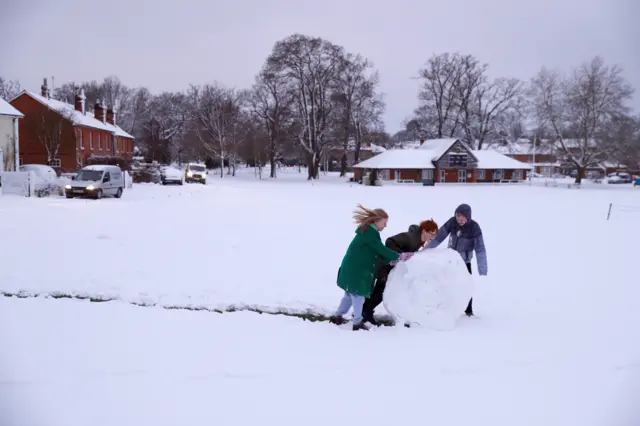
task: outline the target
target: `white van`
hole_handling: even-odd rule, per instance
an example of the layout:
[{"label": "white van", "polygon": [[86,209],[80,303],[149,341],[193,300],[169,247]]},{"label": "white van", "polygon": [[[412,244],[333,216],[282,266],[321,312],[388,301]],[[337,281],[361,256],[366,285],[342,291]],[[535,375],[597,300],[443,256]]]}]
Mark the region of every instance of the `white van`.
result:
[{"label": "white van", "polygon": [[65,192],[66,198],[81,197],[90,197],[96,199],[100,199],[104,196],[114,196],[116,199],[121,197],[125,186],[124,175],[119,166],[103,165],[92,165],[87,166],[80,170],[75,179],[70,184],[65,186]]}]

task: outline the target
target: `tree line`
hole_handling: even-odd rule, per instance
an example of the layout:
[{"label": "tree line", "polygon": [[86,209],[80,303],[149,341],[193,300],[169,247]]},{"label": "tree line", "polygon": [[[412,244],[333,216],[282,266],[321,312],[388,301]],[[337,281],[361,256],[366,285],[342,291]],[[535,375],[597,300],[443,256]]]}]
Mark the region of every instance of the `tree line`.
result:
[{"label": "tree line", "polygon": [[[628,104],[634,92],[618,65],[608,66],[600,56],[579,65],[567,74],[543,68],[529,81],[505,77],[489,78],[489,66],[473,56],[456,53],[433,54],[419,71],[418,106],[404,124],[405,129],[392,136],[386,133],[382,119],[385,107],[378,71],[370,60],[321,38],[295,34],[276,42],[250,88],[231,88],[216,82],[190,86],[183,91],[152,94],[146,87],[130,88],[113,75],[101,81],[70,82],[55,88],[54,97],[72,103],[80,89],[84,90],[88,108],[97,102],[116,107],[118,125],[136,137],[136,144],[146,158],[163,162],[211,159],[233,176],[238,160],[259,166],[270,163],[271,177],[276,177],[278,161],[284,157],[301,159],[307,166],[309,179],[316,179],[328,151],[339,151],[341,176],[347,172],[347,153],[352,151],[357,163],[362,146],[372,143],[387,147],[410,139],[456,137],[466,141],[476,149],[514,141],[526,135],[535,135],[537,140],[567,153],[569,160],[580,172],[605,159],[636,164],[640,158],[640,117],[633,117]],[[0,78],[0,96],[8,100],[20,91],[19,83]]]}]

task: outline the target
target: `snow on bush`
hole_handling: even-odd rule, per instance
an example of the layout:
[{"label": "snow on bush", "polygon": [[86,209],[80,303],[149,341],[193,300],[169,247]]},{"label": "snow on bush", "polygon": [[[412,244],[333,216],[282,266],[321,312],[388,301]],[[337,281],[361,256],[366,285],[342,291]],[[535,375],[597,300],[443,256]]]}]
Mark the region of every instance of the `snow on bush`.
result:
[{"label": "snow on bush", "polygon": [[442,249],[425,249],[415,254],[409,261],[399,263],[390,273],[383,296],[383,303],[388,312],[392,315],[397,323],[409,323],[439,330],[449,330],[454,328],[457,320],[463,313],[473,293],[474,282],[458,252],[448,248]]}]

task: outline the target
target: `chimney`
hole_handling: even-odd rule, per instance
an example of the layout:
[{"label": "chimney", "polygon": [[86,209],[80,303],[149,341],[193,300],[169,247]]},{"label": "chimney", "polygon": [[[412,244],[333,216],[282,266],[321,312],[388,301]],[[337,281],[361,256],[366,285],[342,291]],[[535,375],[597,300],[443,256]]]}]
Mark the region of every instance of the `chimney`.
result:
[{"label": "chimney", "polygon": [[43,80],[43,84],[41,87],[41,96],[42,96],[48,99],[50,98],[50,94],[49,89],[47,83],[47,78],[44,78]]},{"label": "chimney", "polygon": [[84,89],[81,89],[79,93],[76,93],[75,98],[75,110],[81,112],[84,116],[86,113],[86,97],[84,91]]},{"label": "chimney", "polygon": [[105,115],[105,110],[101,103],[99,99],[98,100],[94,106],[94,115],[97,120],[102,121],[104,122],[106,118]]},{"label": "chimney", "polygon": [[109,106],[106,111],[106,122],[110,124],[115,125],[115,106]]}]

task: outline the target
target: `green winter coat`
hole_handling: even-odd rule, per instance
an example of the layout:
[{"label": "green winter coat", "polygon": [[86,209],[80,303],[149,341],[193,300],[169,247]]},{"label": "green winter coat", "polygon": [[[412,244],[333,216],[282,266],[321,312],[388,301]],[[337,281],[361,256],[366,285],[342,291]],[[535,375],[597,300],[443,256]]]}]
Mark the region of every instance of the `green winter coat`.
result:
[{"label": "green winter coat", "polygon": [[381,240],[379,231],[372,224],[363,233],[357,228],[356,235],[349,246],[347,251],[343,259],[339,272],[337,283],[339,287],[347,292],[366,297],[370,297],[379,262],[389,263],[398,260],[400,255],[398,253],[384,245]]}]

